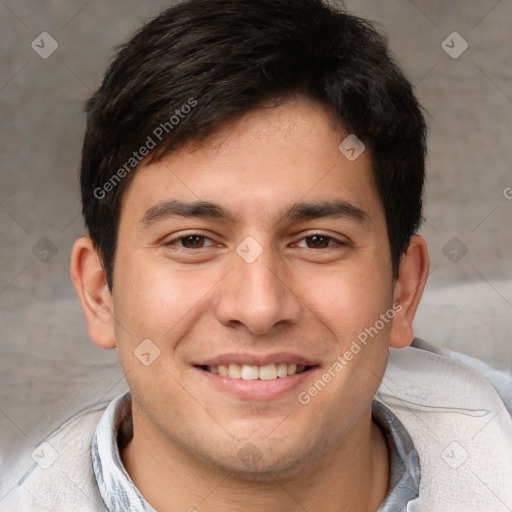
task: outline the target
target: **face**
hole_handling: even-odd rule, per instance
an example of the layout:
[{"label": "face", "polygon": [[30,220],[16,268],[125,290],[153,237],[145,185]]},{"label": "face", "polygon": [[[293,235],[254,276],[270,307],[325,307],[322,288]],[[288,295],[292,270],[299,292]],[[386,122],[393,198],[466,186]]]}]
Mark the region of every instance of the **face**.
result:
[{"label": "face", "polygon": [[[132,395],[135,430],[165,449],[227,469],[249,474],[298,470],[343,446],[358,446],[363,425],[369,425],[371,402],[381,380],[387,362],[394,292],[385,217],[372,177],[367,150],[352,162],[337,148],[347,135],[337,131],[327,110],[315,102],[298,99],[277,107],[255,110],[226,127],[200,147],[186,147],[160,161],[140,167],[124,197],[114,269],[112,302],[118,351]],[[360,334],[373,326],[365,345]]]}]

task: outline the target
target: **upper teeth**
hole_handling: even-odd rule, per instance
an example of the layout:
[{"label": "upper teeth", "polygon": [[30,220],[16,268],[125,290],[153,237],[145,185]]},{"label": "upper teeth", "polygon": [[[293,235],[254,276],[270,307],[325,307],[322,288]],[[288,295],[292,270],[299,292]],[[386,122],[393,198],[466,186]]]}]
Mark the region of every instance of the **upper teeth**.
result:
[{"label": "upper teeth", "polygon": [[227,365],[209,366],[207,368],[211,373],[216,374],[234,379],[253,380],[259,379],[262,380],[272,380],[278,377],[285,377],[302,371],[305,369],[305,365],[301,365],[282,363],[276,364],[272,363],[264,366],[232,364]]}]

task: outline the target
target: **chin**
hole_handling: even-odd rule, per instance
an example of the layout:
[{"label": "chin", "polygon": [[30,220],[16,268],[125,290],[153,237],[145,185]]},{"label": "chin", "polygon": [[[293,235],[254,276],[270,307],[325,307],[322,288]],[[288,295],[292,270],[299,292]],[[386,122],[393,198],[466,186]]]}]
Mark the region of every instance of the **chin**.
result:
[{"label": "chin", "polygon": [[268,438],[266,443],[260,441],[257,445],[250,442],[245,443],[237,451],[223,454],[211,454],[210,463],[218,469],[231,473],[231,477],[244,482],[274,482],[278,480],[285,480],[293,478],[314,465],[319,449],[308,452],[303,443],[297,443],[289,444],[282,441],[269,443]]},{"label": "chin", "polygon": [[298,461],[296,457],[293,457],[293,460],[282,460],[278,461],[261,459],[258,463],[249,464],[245,463],[240,463],[239,459],[232,461],[229,468],[225,467],[231,472],[231,477],[243,482],[266,483],[287,480],[295,477],[302,472],[303,464]]}]

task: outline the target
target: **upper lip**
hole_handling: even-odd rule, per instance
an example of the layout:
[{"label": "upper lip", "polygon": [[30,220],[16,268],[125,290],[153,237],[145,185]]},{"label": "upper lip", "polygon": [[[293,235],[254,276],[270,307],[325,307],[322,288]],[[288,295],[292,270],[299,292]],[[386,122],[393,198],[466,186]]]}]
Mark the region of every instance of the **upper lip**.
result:
[{"label": "upper lip", "polygon": [[263,366],[274,363],[276,364],[281,363],[293,364],[309,366],[315,366],[318,364],[312,360],[303,356],[286,352],[279,352],[277,353],[258,354],[240,353],[226,353],[209,358],[195,364],[195,366],[213,366],[234,364],[243,365]]}]

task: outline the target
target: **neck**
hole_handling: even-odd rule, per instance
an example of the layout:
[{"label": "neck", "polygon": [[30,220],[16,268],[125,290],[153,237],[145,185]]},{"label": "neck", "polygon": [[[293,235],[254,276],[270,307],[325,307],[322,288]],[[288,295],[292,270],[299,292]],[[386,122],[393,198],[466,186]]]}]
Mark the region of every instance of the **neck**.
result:
[{"label": "neck", "polygon": [[303,510],[330,510],[338,512],[358,511],[375,512],[386,496],[389,478],[389,458],[385,441],[379,428],[372,422],[370,412],[362,417],[340,443],[329,447],[324,456],[286,475],[270,472],[258,476],[244,477],[236,474],[228,469],[198,460],[184,449],[163,441],[138,421],[134,413],[134,422],[134,436],[122,451],[122,460],[134,483],[148,502],[159,512],[179,510],[194,512],[218,512],[222,511],[265,512],[272,510],[291,512]]}]

